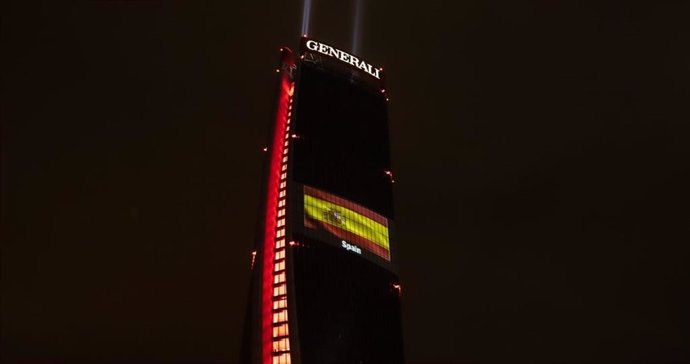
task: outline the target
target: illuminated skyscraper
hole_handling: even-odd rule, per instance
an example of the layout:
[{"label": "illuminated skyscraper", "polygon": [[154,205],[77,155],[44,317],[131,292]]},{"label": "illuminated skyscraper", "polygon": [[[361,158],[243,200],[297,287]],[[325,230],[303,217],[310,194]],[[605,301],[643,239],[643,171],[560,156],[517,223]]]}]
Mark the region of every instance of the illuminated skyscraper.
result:
[{"label": "illuminated skyscraper", "polygon": [[298,57],[285,47],[281,51],[278,99],[270,145],[266,150],[266,177],[263,195],[261,228],[252,260],[252,285],[246,320],[242,357],[243,363],[262,364],[382,364],[403,362],[400,310],[400,286],[396,265],[397,257],[392,199],[393,176],[390,163],[387,100],[383,79],[383,71],[349,53],[312,39],[303,38]]}]

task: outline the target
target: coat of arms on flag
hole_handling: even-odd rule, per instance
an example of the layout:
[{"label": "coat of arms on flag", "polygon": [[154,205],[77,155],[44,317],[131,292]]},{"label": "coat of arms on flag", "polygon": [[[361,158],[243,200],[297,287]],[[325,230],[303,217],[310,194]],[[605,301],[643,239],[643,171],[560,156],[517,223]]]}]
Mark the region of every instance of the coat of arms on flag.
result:
[{"label": "coat of arms on flag", "polygon": [[308,186],[304,186],[304,221],[305,227],[323,230],[339,238],[358,245],[367,250],[385,259],[390,261],[389,235],[388,220],[384,217],[360,205],[337,196]]}]

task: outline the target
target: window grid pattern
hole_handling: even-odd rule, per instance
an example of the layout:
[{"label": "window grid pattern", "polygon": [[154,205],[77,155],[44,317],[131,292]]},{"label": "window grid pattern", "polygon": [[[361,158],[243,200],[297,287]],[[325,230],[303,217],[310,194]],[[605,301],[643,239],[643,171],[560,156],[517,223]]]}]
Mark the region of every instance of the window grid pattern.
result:
[{"label": "window grid pattern", "polygon": [[280,177],[278,189],[278,198],[276,228],[274,251],[273,272],[273,302],[272,306],[273,310],[272,317],[272,364],[291,364],[290,349],[290,344],[288,334],[288,319],[286,274],[285,267],[286,249],[285,238],[287,187],[289,132],[291,118],[292,102],[292,97],[290,97],[288,105],[288,114],[286,124],[281,162],[280,173]]}]

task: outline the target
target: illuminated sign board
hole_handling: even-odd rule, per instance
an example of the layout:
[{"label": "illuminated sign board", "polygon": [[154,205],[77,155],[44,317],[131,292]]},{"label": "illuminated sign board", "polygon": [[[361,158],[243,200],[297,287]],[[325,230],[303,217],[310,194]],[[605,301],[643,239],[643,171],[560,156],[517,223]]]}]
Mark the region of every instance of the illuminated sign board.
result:
[{"label": "illuminated sign board", "polygon": [[390,262],[390,250],[388,220],[384,217],[360,205],[329,193],[304,185],[304,224],[307,228],[325,231],[341,240],[341,245],[344,249],[361,254],[360,247]]},{"label": "illuminated sign board", "polygon": [[337,59],[345,63],[347,63],[369,74],[378,79],[380,79],[380,72],[381,70],[362,60],[346,52],[323,43],[318,42],[314,40],[307,40],[305,45],[308,50],[320,53]]}]

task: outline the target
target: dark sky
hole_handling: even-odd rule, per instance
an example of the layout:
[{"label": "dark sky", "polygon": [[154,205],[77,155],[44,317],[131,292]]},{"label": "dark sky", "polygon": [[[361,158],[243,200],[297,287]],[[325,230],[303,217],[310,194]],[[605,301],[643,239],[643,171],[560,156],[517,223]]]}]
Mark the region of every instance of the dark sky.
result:
[{"label": "dark sky", "polygon": [[[690,324],[688,222],[690,87],[690,7],[687,2],[577,1],[380,1],[366,1],[361,53],[364,58],[387,69],[403,296],[404,339],[408,363],[690,363]],[[7,363],[236,363],[249,279],[249,260],[258,208],[261,161],[275,95],[275,70],[280,45],[297,45],[302,5],[297,1],[170,2],[154,1],[88,1],[70,5],[2,5],[2,337],[0,360]],[[350,3],[315,1],[311,34],[332,44],[349,48]]]}]

